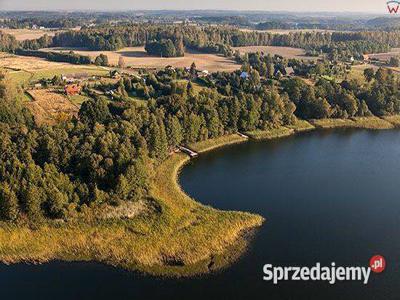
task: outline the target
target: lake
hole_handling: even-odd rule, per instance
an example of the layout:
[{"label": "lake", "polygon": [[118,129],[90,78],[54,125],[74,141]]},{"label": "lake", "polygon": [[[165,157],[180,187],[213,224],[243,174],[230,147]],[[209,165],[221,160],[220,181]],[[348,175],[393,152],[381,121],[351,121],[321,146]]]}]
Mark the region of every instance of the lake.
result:
[{"label": "lake", "polygon": [[[262,214],[267,220],[257,232],[247,253],[237,262],[228,268],[215,274],[189,279],[160,279],[121,270],[95,263],[77,263],[55,262],[38,266],[20,264],[11,266],[0,265],[0,286],[2,299],[161,299],[375,299],[399,299],[400,289],[400,131],[328,130],[304,133],[278,140],[261,142],[250,142],[225,148],[204,154],[194,160],[181,171],[180,183],[186,192],[203,203],[223,210],[240,210]],[[370,257],[379,253],[386,258],[387,268],[382,274],[371,274],[368,285],[364,285],[360,282],[340,282],[334,285],[323,282],[283,282],[278,285],[263,281],[263,266],[268,263],[278,266],[312,266],[319,262],[323,265],[328,265],[332,262],[345,266],[368,266]]]}]

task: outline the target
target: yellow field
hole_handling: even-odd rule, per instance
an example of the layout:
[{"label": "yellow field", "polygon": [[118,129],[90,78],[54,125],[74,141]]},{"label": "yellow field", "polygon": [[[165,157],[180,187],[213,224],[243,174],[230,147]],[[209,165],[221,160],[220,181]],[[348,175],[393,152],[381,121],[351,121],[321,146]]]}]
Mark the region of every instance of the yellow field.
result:
[{"label": "yellow field", "polygon": [[387,61],[392,57],[400,56],[400,48],[392,48],[390,52],[382,53],[369,54],[367,55],[371,58],[377,59],[383,61]]},{"label": "yellow field", "polygon": [[37,39],[45,35],[46,34],[49,36],[54,36],[57,32],[61,32],[60,31],[47,29],[43,30],[37,29],[38,30],[28,29],[0,29],[5,33],[10,34],[14,36],[19,41]]},{"label": "yellow field", "polygon": [[378,67],[371,64],[362,64],[360,65],[356,65],[352,66],[351,71],[348,76],[349,76],[349,79],[354,79],[358,81],[359,82],[365,82],[364,71],[365,69],[370,68],[374,69],[375,72],[378,68]]},{"label": "yellow field", "polygon": [[300,59],[315,60],[316,58],[317,57],[313,57],[305,56],[305,52],[303,49],[290,47],[265,46],[247,46],[243,47],[233,47],[234,50],[238,50],[241,54],[255,52],[262,52],[266,54],[276,55],[274,54],[280,55],[286,58],[293,58]]},{"label": "yellow field", "polygon": [[106,75],[109,71],[105,68],[92,65],[74,65],[67,63],[52,62],[41,58],[14,55],[6,53],[0,52],[0,70],[4,70],[9,78],[13,81],[21,84],[43,78],[51,78],[55,75],[78,73],[86,73],[89,75]]},{"label": "yellow field", "polygon": [[73,104],[65,95],[59,92],[52,90],[46,90],[31,90],[26,92],[32,97],[33,101],[26,104],[34,116],[36,123],[41,124],[53,124],[58,121],[67,118],[69,118],[73,115],[77,115],[79,109],[77,105]]},{"label": "yellow field", "polygon": [[169,65],[176,67],[189,67],[194,62],[199,70],[218,71],[233,71],[239,69],[240,65],[229,59],[218,55],[210,54],[206,54],[190,51],[185,53],[185,57],[170,58],[166,58],[149,56],[144,49],[144,47],[129,47],[116,51],[90,51],[82,49],[72,48],[56,48],[40,49],[43,51],[68,51],[72,50],[76,53],[89,56],[93,59],[100,54],[104,54],[108,56],[109,62],[112,65],[117,65],[120,57],[122,56],[126,65],[135,68],[163,68]]},{"label": "yellow field", "polygon": [[6,53],[0,52],[0,67],[7,68],[17,71],[19,70],[32,71],[43,70],[41,69],[58,68],[72,65],[65,63],[51,62],[41,58],[31,57],[19,56]]}]

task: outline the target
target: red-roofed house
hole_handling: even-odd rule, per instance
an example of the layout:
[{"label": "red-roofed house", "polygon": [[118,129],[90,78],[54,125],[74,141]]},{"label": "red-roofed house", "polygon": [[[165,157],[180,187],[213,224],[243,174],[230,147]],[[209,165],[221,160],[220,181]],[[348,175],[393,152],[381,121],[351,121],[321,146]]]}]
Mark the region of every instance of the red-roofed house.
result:
[{"label": "red-roofed house", "polygon": [[71,85],[66,85],[64,88],[65,93],[69,96],[79,94],[81,90],[81,87],[77,84],[69,84]]}]

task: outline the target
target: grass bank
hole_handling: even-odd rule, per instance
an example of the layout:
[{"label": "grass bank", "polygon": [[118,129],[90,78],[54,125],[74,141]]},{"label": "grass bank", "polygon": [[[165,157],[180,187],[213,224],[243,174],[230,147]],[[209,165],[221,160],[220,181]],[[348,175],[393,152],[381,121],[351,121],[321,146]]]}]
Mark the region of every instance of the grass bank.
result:
[{"label": "grass bank", "polygon": [[[180,169],[189,160],[187,155],[179,153],[173,155],[157,168],[150,192],[151,200],[155,208],[152,212],[130,219],[116,219],[100,220],[95,218],[95,213],[91,212],[85,219],[66,222],[50,222],[34,228],[27,225],[0,224],[0,261],[11,264],[19,262],[42,263],[54,260],[77,261],[97,261],[131,270],[137,270],[155,275],[174,276],[189,276],[208,272],[225,267],[239,257],[245,250],[249,240],[247,235],[256,227],[261,226],[264,220],[261,216],[241,212],[221,211],[201,204],[192,199],[182,191],[177,181]],[[220,139],[215,145],[222,145],[225,139]],[[225,142],[240,141],[232,137]]]},{"label": "grass bank", "polygon": [[287,126],[285,127],[287,127],[294,130],[295,132],[299,132],[308,131],[316,129],[315,126],[314,126],[310,123],[308,121],[297,119],[295,124]]},{"label": "grass bank", "polygon": [[240,143],[247,141],[247,139],[237,134],[230,134],[232,135],[228,135],[200,142],[188,145],[189,148],[194,151],[200,153],[206,152],[214,149],[229,145]]},{"label": "grass bank", "polygon": [[394,128],[393,124],[384,119],[377,117],[374,116],[370,117],[356,117],[349,119],[328,119],[310,120],[310,123],[317,128],[327,129],[332,128],[353,128],[376,129],[390,129]]},{"label": "grass bank", "polygon": [[278,127],[280,128],[276,128],[267,130],[259,130],[251,131],[244,133],[247,135],[251,138],[257,140],[261,140],[268,139],[266,140],[289,136],[295,133],[295,130],[291,128],[283,127]]},{"label": "grass bank", "polygon": [[400,115],[395,115],[391,116],[387,116],[381,117],[385,120],[390,123],[395,127],[400,127]]}]

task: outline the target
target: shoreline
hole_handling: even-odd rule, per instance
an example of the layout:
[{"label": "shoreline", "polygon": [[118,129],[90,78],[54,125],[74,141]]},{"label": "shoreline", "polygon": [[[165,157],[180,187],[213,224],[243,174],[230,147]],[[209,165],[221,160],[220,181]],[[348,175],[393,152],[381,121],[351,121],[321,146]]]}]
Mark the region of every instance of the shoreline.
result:
[{"label": "shoreline", "polygon": [[[139,216],[132,219],[100,220],[90,220],[95,217],[91,214],[86,221],[76,220],[69,222],[48,222],[33,229],[26,225],[1,223],[0,230],[0,262],[7,264],[24,263],[41,264],[56,260],[67,261],[92,261],[150,275],[168,277],[190,277],[217,271],[228,266],[240,258],[247,248],[255,230],[263,224],[264,218],[258,215],[244,212],[222,211],[204,205],[189,197],[179,186],[178,178],[181,168],[191,160],[184,153],[175,153],[158,167],[149,193],[158,206],[157,213],[146,216]],[[213,148],[248,140],[235,135],[214,140]]]},{"label": "shoreline", "polygon": [[386,116],[381,118],[376,116],[368,117],[355,117],[348,119],[333,119],[297,120],[296,124],[288,126],[283,126],[268,130],[258,130],[246,132],[251,139],[260,141],[265,140],[271,140],[290,136],[300,132],[311,131],[321,129],[356,129],[379,130],[387,130],[400,128],[400,115],[396,115],[392,116]]},{"label": "shoreline", "polygon": [[[176,277],[190,277],[208,273],[223,269],[239,259],[246,250],[256,229],[264,223],[264,218],[255,214],[231,211],[221,211],[202,204],[193,199],[182,190],[178,181],[180,170],[191,160],[187,154],[175,153],[157,167],[150,191],[151,200],[157,204],[156,212],[146,215],[140,215],[132,219],[96,220],[96,211],[89,212],[86,218],[65,222],[50,221],[33,228],[28,224],[11,224],[1,223],[0,230],[0,262],[7,264],[22,263],[38,264],[56,260],[69,261],[94,261],[132,271],[136,271],[155,276]],[[292,135],[302,131],[331,128],[394,129],[400,124],[400,116],[391,116],[384,119],[375,117],[346,120],[338,119],[299,121],[289,128],[285,127],[272,130],[252,132],[249,139],[237,134],[233,134],[187,146],[202,153],[229,145],[246,142],[250,139],[259,140],[269,140]]]}]

